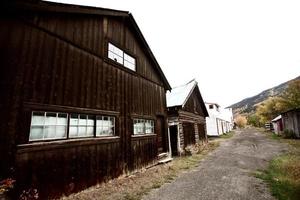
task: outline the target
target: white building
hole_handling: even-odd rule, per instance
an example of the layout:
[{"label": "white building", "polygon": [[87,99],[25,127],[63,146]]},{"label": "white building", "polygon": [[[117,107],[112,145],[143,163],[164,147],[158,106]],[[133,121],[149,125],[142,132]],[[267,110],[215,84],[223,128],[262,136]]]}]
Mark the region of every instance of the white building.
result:
[{"label": "white building", "polygon": [[233,119],[232,108],[226,108],[224,109],[220,107],[217,103],[206,103],[208,102],[205,103],[208,113],[209,113],[209,117],[206,117],[207,135],[210,136],[218,136],[228,132],[232,130],[233,126]]}]

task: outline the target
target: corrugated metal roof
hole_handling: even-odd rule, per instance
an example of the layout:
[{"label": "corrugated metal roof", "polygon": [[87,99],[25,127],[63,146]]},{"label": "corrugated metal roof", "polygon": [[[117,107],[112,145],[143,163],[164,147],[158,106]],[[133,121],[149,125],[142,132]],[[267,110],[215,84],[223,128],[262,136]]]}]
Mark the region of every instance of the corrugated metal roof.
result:
[{"label": "corrugated metal roof", "polygon": [[188,98],[196,85],[197,85],[197,83],[193,78],[193,80],[184,85],[178,86],[179,87],[174,87],[171,92],[168,91],[166,95],[167,99],[167,107],[180,106],[184,106],[185,103]]}]

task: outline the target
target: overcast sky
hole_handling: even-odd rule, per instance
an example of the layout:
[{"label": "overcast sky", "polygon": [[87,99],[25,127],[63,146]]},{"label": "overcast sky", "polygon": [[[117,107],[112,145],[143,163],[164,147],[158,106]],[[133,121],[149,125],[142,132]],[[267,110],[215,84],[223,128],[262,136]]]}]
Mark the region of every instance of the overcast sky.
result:
[{"label": "overcast sky", "polygon": [[300,0],[184,0],[153,0],[149,1],[133,0],[50,0],[52,1],[116,9],[130,11],[133,15],[138,24],[150,47],[172,87],[183,84],[194,78],[198,81],[201,94],[205,101],[218,103],[222,106],[228,106],[245,98],[255,95],[264,90],[296,77],[300,75]]}]

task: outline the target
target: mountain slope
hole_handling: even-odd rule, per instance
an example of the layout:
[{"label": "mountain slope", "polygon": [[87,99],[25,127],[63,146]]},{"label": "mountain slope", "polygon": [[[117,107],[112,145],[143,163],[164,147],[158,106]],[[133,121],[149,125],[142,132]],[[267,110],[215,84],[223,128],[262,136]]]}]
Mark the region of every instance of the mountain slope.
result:
[{"label": "mountain slope", "polygon": [[255,105],[259,104],[260,103],[270,97],[277,96],[283,92],[288,86],[289,82],[293,81],[294,80],[300,80],[300,76],[297,77],[297,78],[290,80],[272,88],[266,90],[262,92],[255,96],[244,99],[241,101],[230,106],[233,110],[234,114],[241,113],[249,113],[255,110]]}]

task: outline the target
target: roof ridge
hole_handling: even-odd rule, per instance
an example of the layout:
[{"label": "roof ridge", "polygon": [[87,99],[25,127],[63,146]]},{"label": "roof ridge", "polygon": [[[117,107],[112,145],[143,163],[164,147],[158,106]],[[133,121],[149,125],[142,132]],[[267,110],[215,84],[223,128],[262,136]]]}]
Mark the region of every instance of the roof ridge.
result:
[{"label": "roof ridge", "polygon": [[181,85],[176,86],[171,89],[173,89],[185,86],[193,82],[194,80],[197,84],[197,82],[194,77],[193,79],[186,83]]}]

